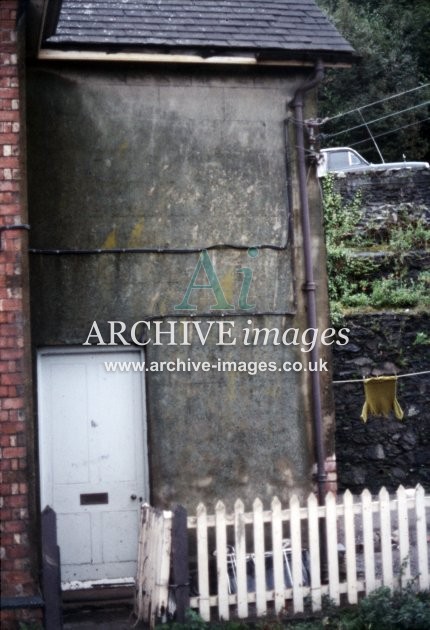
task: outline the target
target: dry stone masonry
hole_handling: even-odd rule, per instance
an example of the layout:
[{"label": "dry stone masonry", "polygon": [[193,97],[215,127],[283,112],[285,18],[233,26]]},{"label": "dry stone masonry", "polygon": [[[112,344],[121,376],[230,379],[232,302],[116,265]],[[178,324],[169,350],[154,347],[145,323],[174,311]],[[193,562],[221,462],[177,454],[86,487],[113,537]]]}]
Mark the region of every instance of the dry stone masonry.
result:
[{"label": "dry stone masonry", "polygon": [[[367,488],[375,492],[383,485],[393,492],[400,484],[410,487],[420,483],[426,488],[430,488],[430,379],[428,374],[398,379],[398,400],[405,414],[402,422],[394,418],[370,417],[366,425],[359,419],[364,399],[364,389],[362,383],[334,384],[336,411],[336,448],[339,490],[349,489],[355,494]],[[379,375],[415,373],[430,370],[430,316],[418,307],[416,311],[405,309],[394,312],[360,313],[348,316],[344,325],[350,328],[350,344],[334,348],[334,380],[347,380]],[[334,178],[334,188],[346,200],[352,200],[357,193],[361,194],[362,208],[361,228],[375,235],[375,240],[399,221],[422,219],[427,227],[430,223],[430,171],[426,169],[413,171],[405,170],[361,174],[354,173]],[[429,269],[430,254],[428,250],[408,252],[402,262],[409,278],[414,278],[421,271]],[[393,263],[393,255],[375,251],[371,256],[373,262],[377,262],[375,278],[386,275]],[[369,252],[357,255],[369,257]]]}]

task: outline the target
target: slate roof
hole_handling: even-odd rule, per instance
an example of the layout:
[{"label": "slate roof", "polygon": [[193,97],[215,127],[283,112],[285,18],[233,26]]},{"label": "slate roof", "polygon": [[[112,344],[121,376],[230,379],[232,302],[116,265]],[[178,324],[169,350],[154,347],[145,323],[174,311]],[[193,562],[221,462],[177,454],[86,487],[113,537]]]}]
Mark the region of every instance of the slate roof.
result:
[{"label": "slate roof", "polygon": [[58,21],[51,35],[45,39],[44,45],[50,47],[120,49],[129,48],[193,50],[200,54],[203,48],[213,50],[217,53],[237,51],[277,51],[283,57],[297,57],[301,53],[323,53],[350,58],[354,51],[312,0],[101,0],[62,0]]}]

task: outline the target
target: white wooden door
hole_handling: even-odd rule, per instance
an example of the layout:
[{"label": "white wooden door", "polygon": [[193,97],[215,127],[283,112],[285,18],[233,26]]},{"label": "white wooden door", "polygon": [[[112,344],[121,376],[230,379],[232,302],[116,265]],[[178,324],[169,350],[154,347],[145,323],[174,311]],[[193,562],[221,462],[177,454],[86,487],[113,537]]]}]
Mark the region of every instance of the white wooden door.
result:
[{"label": "white wooden door", "polygon": [[63,352],[48,350],[40,351],[38,365],[39,421],[39,449],[41,484],[41,509],[50,504],[57,514],[57,527],[61,558],[62,582],[70,585],[74,581],[107,581],[134,577],[136,569],[140,501],[148,501],[148,486],[144,374],[139,372],[108,372],[105,367],[106,361],[138,361],[142,359],[140,352],[82,350]]}]

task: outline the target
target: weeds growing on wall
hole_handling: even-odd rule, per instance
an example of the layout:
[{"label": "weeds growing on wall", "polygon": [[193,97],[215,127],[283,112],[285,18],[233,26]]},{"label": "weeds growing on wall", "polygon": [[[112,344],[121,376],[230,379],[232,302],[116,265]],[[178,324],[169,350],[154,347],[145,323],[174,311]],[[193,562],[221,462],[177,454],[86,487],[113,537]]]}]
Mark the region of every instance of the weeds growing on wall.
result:
[{"label": "weeds growing on wall", "polygon": [[328,176],[323,179],[323,203],[327,251],[328,285],[332,319],[335,324],[340,324],[345,311],[350,309],[371,310],[415,308],[428,308],[430,304],[430,273],[422,270],[413,277],[408,277],[406,259],[411,252],[426,250],[430,244],[430,230],[421,219],[412,220],[407,212],[398,211],[396,219],[381,232],[374,224],[361,225],[361,198],[359,193],[349,202],[344,202],[340,194],[334,191],[333,176]]}]

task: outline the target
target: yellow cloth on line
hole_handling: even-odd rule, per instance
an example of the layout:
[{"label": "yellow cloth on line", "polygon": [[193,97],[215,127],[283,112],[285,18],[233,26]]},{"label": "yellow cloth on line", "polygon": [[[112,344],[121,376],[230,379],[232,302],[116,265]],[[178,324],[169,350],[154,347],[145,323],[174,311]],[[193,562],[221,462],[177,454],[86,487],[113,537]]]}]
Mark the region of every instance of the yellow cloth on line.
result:
[{"label": "yellow cloth on line", "polygon": [[397,376],[382,376],[364,379],[365,401],[360,418],[366,423],[368,415],[382,415],[386,417],[389,415],[390,411],[394,411],[396,418],[400,420],[403,419],[404,414],[396,398],[397,380]]}]

